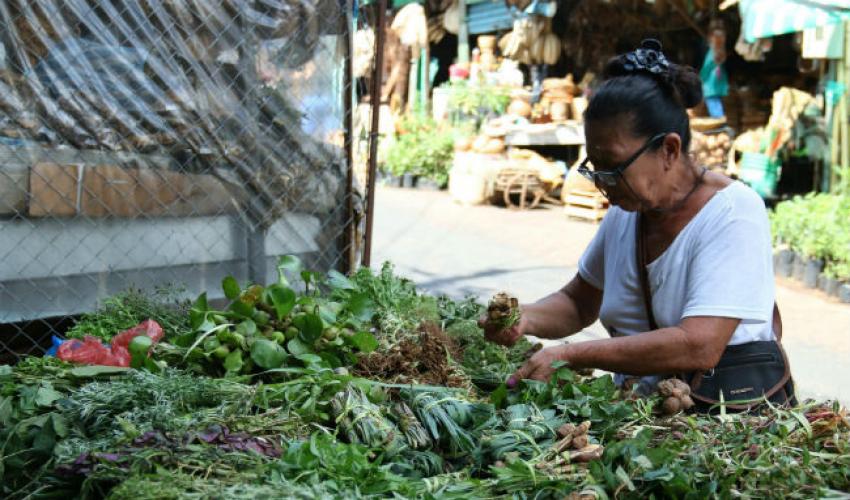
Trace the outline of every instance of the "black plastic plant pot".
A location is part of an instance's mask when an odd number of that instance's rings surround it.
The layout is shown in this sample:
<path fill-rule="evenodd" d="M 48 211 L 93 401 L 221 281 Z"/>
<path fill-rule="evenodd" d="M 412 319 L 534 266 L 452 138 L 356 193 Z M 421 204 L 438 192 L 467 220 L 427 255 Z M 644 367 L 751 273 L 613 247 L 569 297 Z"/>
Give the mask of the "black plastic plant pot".
<path fill-rule="evenodd" d="M 793 265 L 793 278 L 799 281 L 803 281 L 805 277 L 806 269 L 806 259 L 799 255 L 795 253 Z"/>
<path fill-rule="evenodd" d="M 841 285 L 838 289 L 838 297 L 841 302 L 846 303 L 850 303 L 850 284 L 845 283 Z"/>
<path fill-rule="evenodd" d="M 795 254 L 791 249 L 782 249 L 777 252 L 775 256 L 775 273 L 783 277 L 791 277 L 793 270 L 793 265 Z"/>
<path fill-rule="evenodd" d="M 417 189 L 423 190 L 436 191 L 440 190 L 441 186 L 438 182 L 432 179 L 422 177 L 418 180 L 417 185 Z"/>
<path fill-rule="evenodd" d="M 824 284 L 823 291 L 828 295 L 834 297 L 838 296 L 838 293 L 841 283 L 839 280 L 832 278 L 824 278 Z"/>
<path fill-rule="evenodd" d="M 412 188 L 416 187 L 418 179 L 414 174 L 406 173 L 402 175 L 402 182 L 401 186 L 405 188 Z"/>
<path fill-rule="evenodd" d="M 804 277 L 803 281 L 806 287 L 811 288 L 818 288 L 818 278 L 824 266 L 823 260 L 817 259 L 809 259 L 806 261 Z"/>
<path fill-rule="evenodd" d="M 403 177 L 388 174 L 384 176 L 384 185 L 392 187 L 403 187 Z"/>

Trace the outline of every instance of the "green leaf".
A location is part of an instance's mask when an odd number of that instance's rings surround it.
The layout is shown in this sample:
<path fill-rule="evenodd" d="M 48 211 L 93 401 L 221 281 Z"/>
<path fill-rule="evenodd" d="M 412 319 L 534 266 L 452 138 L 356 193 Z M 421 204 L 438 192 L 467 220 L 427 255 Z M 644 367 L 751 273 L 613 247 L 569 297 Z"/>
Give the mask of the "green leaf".
<path fill-rule="evenodd" d="M 356 288 L 356 286 L 351 280 L 341 273 L 335 270 L 330 270 L 328 273 L 328 282 L 331 287 L 335 289 L 342 290 L 352 290 Z"/>
<path fill-rule="evenodd" d="M 239 316 L 246 318 L 252 318 L 255 312 L 255 308 L 252 306 L 240 300 L 235 300 L 230 306 L 230 310 L 234 312 Z"/>
<path fill-rule="evenodd" d="M 311 344 L 320 338 L 324 329 L 324 324 L 321 318 L 317 315 L 311 313 L 304 316 L 300 326 L 296 325 L 299 329 L 299 338 L 306 343 Z"/>
<path fill-rule="evenodd" d="M 306 367 L 315 368 L 320 368 L 323 362 L 323 358 L 318 355 L 310 353 L 307 353 L 294 356 L 299 360 L 305 363 Z"/>
<path fill-rule="evenodd" d="M 4 427 L 12 425 L 11 422 L 12 412 L 15 410 L 13 405 L 14 401 L 13 397 L 0 397 L 0 427 Z M 2 463 L 1 459 L 0 463 Z"/>
<path fill-rule="evenodd" d="M 631 460 L 641 467 L 647 470 L 651 470 L 654 466 L 651 460 L 645 455 L 639 455 Z"/>
<path fill-rule="evenodd" d="M 44 426 L 37 434 L 33 442 L 33 449 L 44 454 L 51 454 L 56 443 L 55 434 L 52 426 Z"/>
<path fill-rule="evenodd" d="M 347 307 L 351 314 L 361 321 L 370 321 L 373 317 L 375 313 L 375 303 L 370 297 L 368 293 L 353 294 L 348 302 Z"/>
<path fill-rule="evenodd" d="M 332 368 L 338 368 L 344 365 L 338 356 L 332 352 L 327 351 L 324 351 L 317 354 L 326 364 Z"/>
<path fill-rule="evenodd" d="M 295 356 L 311 353 L 314 351 L 311 346 L 303 342 L 298 338 L 296 337 L 287 342 L 287 348 L 290 353 Z"/>
<path fill-rule="evenodd" d="M 257 327 L 255 322 L 251 319 L 246 319 L 238 324 L 236 328 L 236 333 L 242 334 L 244 336 L 254 336 L 257 332 Z"/>
<path fill-rule="evenodd" d="M 189 310 L 190 326 L 194 329 L 201 329 L 201 324 L 207 320 L 207 313 L 209 310 L 206 293 L 202 293 Z"/>
<path fill-rule="evenodd" d="M 195 332 L 187 332 L 173 339 L 172 343 L 179 347 L 187 347 L 191 346 L 195 339 Z"/>
<path fill-rule="evenodd" d="M 342 305 L 336 302 L 329 302 L 319 306 L 319 314 L 323 321 L 328 324 L 331 325 L 337 322 L 338 315 L 342 309 Z"/>
<path fill-rule="evenodd" d="M 282 285 L 278 284 L 270 286 L 267 290 L 278 319 L 283 319 L 291 312 L 296 302 L 296 294 L 292 289 Z"/>
<path fill-rule="evenodd" d="M 56 401 L 62 398 L 62 394 L 53 389 L 50 385 L 45 384 L 40 387 L 36 393 L 35 402 L 38 406 L 50 406 Z"/>
<path fill-rule="evenodd" d="M 196 330 L 201 331 L 207 331 L 216 327 L 216 323 L 208 319 L 204 319 L 201 323 Z"/>
<path fill-rule="evenodd" d="M 52 422 L 53 429 L 56 435 L 61 438 L 68 436 L 69 432 L 67 424 L 65 417 L 61 414 L 57 413 L 53 413 L 51 418 Z"/>
<path fill-rule="evenodd" d="M 69 372 L 70 375 L 77 378 L 91 378 L 106 375 L 114 375 L 123 374 L 129 371 L 129 369 L 124 367 L 104 366 L 99 366 L 93 365 L 91 366 L 81 366 L 72 368 Z"/>
<path fill-rule="evenodd" d="M 302 270 L 300 273 L 301 278 L 304 283 L 308 286 L 312 283 L 315 276 L 312 272 L 306 270 Z"/>
<path fill-rule="evenodd" d="M 617 478 L 620 482 L 621 485 L 625 485 L 629 491 L 635 491 L 635 486 L 626 472 L 621 466 L 618 466 L 615 473 Z"/>
<path fill-rule="evenodd" d="M 160 373 L 162 370 L 165 362 L 162 360 L 163 367 L 159 364 L 150 357 L 145 357 L 143 365 L 145 369 L 152 373 Z"/>
<path fill-rule="evenodd" d="M 278 368 L 283 364 L 286 358 L 286 353 L 282 347 L 275 342 L 264 339 L 256 339 L 251 347 L 251 358 L 260 368 L 267 369 Z"/>
<path fill-rule="evenodd" d="M 368 353 L 372 352 L 377 348 L 379 344 L 375 337 L 370 333 L 365 331 L 361 331 L 348 338 L 349 343 L 364 353 Z"/>
<path fill-rule="evenodd" d="M 222 288 L 224 292 L 226 298 L 230 300 L 234 300 L 238 298 L 241 293 L 241 289 L 236 279 L 232 276 L 228 276 L 223 279 L 222 284 Z"/>
<path fill-rule="evenodd" d="M 9 365 L 0 365 L 0 381 L 4 381 L 11 380 L 13 376 L 13 368 Z"/>
<path fill-rule="evenodd" d="M 491 393 L 490 398 L 491 403 L 498 409 L 503 409 L 506 405 L 507 400 L 508 396 L 508 390 L 506 385 L 503 383 Z"/>
<path fill-rule="evenodd" d="M 303 266 L 300 259 L 292 255 L 280 256 L 277 267 L 279 278 L 279 282 L 281 285 L 288 286 L 289 282 L 285 275 L 285 270 L 293 274 L 299 274 Z"/>
<path fill-rule="evenodd" d="M 242 351 L 240 349 L 236 349 L 229 354 L 225 359 L 223 365 L 225 369 L 229 372 L 238 372 L 242 369 L 243 365 Z"/>
<path fill-rule="evenodd" d="M 205 312 L 209 311 L 209 307 L 206 293 L 202 293 L 196 300 L 191 308 L 201 312 Z"/>
<path fill-rule="evenodd" d="M 643 479 L 647 481 L 653 481 L 657 480 L 662 481 L 670 481 L 675 477 L 674 473 L 665 466 L 656 470 L 647 472 L 643 475 Z"/>

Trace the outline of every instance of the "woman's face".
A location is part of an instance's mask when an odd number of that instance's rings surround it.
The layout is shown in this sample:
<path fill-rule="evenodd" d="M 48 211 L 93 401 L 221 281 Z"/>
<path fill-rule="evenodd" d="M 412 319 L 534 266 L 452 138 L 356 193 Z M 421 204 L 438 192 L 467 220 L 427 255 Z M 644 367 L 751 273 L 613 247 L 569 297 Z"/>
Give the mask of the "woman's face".
<path fill-rule="evenodd" d="M 644 208 L 657 206 L 663 199 L 664 184 L 663 180 L 668 169 L 664 166 L 667 161 L 668 135 L 662 134 L 655 137 L 633 137 L 624 124 L 627 120 L 612 120 L 607 123 L 591 124 L 587 122 L 585 132 L 590 170 L 610 172 L 619 170 L 620 174 L 616 176 L 616 183 L 612 186 L 601 186 L 597 181 L 597 185 L 607 196 L 610 203 L 628 211 L 637 211 Z"/>

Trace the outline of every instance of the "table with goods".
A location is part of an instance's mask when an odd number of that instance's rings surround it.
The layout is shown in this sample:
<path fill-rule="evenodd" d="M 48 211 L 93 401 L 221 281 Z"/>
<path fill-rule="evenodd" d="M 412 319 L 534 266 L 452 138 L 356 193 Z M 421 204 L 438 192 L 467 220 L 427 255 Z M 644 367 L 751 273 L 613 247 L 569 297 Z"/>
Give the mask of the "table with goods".
<path fill-rule="evenodd" d="M 688 389 L 671 380 L 659 385 L 659 394 L 639 398 L 615 386 L 610 375 L 593 375 L 560 366 L 551 382 L 524 381 L 510 391 L 502 382 L 540 346 L 524 340 L 509 349 L 486 342 L 476 320 L 482 315 L 507 326 L 519 320 L 516 298 L 500 293 L 486 307 L 471 298 L 458 301 L 421 292 L 386 263 L 380 270 L 361 269 L 350 275 L 307 272 L 293 256 L 279 262 L 280 280 L 269 285 L 241 284 L 229 277 L 221 283 L 226 300 L 177 301 L 169 290 L 152 293 L 130 291 L 106 300 L 98 310 L 81 317 L 52 356 L 26 357 L 14 366 L 0 365 L 0 498 L 80 497 L 85 498 L 533 498 L 760 497 L 807 498 L 845 494 L 850 490 L 850 428 L 845 410 L 836 404 L 808 401 L 793 410 L 768 406 L 757 413 L 704 416 L 683 412 L 689 405 Z"/>

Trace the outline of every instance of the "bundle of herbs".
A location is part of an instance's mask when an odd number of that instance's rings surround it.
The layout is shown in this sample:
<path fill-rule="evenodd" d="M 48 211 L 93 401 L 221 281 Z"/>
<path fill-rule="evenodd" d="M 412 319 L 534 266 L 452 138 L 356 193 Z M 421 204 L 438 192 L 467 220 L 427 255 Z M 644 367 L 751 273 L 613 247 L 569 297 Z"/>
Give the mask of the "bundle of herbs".
<path fill-rule="evenodd" d="M 148 319 L 154 320 L 162 327 L 166 338 L 178 336 L 191 330 L 188 312 L 190 302 L 182 298 L 182 291 L 176 286 L 162 286 L 149 291 L 138 289 L 130 289 L 104 300 L 94 312 L 83 314 L 75 324 L 64 334 L 68 338 L 83 339 L 87 334 L 108 343 L 116 334 L 131 328 Z"/>

